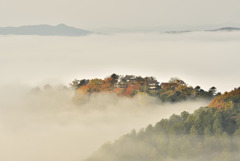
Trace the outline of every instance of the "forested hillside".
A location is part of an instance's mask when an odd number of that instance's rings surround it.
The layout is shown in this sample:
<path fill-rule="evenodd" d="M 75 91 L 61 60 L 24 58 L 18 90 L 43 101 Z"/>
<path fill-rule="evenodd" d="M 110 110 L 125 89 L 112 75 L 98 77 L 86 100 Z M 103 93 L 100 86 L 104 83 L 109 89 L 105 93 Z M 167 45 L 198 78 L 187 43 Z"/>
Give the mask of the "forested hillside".
<path fill-rule="evenodd" d="M 192 114 L 184 111 L 179 115 L 173 115 L 168 119 L 163 119 L 154 126 L 150 125 L 148 127 L 137 132 L 134 130 L 130 133 L 122 137 L 113 143 L 108 143 L 102 146 L 99 151 L 96 152 L 89 158 L 85 161 L 193 161 L 240 161 L 240 108 L 239 104 L 240 100 L 240 87 L 228 93 L 227 92 L 222 95 L 218 96 L 210 103 L 208 107 L 201 107 Z"/>
<path fill-rule="evenodd" d="M 234 90 L 230 92 L 226 92 L 222 95 L 219 96 L 213 99 L 213 100 L 209 105 L 209 107 L 215 107 L 219 109 L 240 109 L 240 98 L 239 100 L 240 94 L 240 88 L 236 89 L 234 89 Z"/>
<path fill-rule="evenodd" d="M 103 79 L 90 79 L 92 80 L 85 79 L 79 80 L 75 80 L 70 84 L 72 88 L 76 90 L 75 98 L 78 98 L 78 95 L 83 95 L 81 94 L 87 95 L 104 92 L 107 93 L 113 93 L 119 96 L 133 97 L 138 94 L 148 95 L 153 96 L 158 98 L 164 102 L 174 102 L 181 101 L 189 99 L 195 99 L 199 98 L 210 99 L 214 98 L 216 95 L 220 95 L 220 93 L 216 93 L 216 87 L 211 87 L 208 91 L 204 91 L 200 86 L 193 87 L 186 84 L 184 81 L 177 78 L 171 78 L 169 82 L 160 82 L 153 77 L 144 77 L 131 75 L 121 76 L 116 74 L 112 74 L 112 75 Z"/>

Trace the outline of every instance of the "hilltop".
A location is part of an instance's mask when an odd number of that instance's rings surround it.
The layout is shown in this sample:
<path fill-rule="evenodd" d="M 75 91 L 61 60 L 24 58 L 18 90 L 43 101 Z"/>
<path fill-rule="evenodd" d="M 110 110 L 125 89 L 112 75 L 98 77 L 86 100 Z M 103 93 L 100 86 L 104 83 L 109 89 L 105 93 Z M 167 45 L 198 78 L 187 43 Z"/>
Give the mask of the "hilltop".
<path fill-rule="evenodd" d="M 92 33 L 94 33 L 89 31 L 80 29 L 74 27 L 68 26 L 64 24 L 60 24 L 55 26 L 47 25 L 34 25 L 15 27 L 0 27 L 0 35 L 33 35 L 50 36 L 84 36 Z"/>
<path fill-rule="evenodd" d="M 193 87 L 186 84 L 183 80 L 176 78 L 172 78 L 167 82 L 159 82 L 156 78 L 151 76 L 149 77 L 144 77 L 132 75 L 128 75 L 122 76 L 116 74 L 112 74 L 112 75 L 103 79 L 99 79 L 97 78 L 89 80 L 90 79 L 75 80 L 70 84 L 72 88 L 76 90 L 76 98 L 79 94 L 90 95 L 96 93 L 113 93 L 119 96 L 133 97 L 138 94 L 147 95 L 158 97 L 161 101 L 166 102 L 174 102 L 192 99 L 202 98 L 207 99 L 211 99 L 220 94 L 221 93 L 216 93 L 216 87 L 211 87 L 208 91 L 204 91 L 200 86 Z"/>

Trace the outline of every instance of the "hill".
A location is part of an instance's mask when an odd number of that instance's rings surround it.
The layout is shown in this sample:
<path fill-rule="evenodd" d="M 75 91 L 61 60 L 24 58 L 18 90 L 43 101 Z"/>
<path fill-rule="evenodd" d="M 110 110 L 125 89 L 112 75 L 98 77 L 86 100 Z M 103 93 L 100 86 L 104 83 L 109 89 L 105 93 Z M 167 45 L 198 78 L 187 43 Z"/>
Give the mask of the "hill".
<path fill-rule="evenodd" d="M 50 36 L 84 36 L 92 33 L 92 32 L 85 30 L 80 29 L 65 25 L 66 24 L 60 24 L 56 26 L 46 25 L 35 25 L 29 26 L 11 27 L 0 27 L 0 35 L 33 35 Z"/>
<path fill-rule="evenodd" d="M 240 157 L 240 113 L 239 106 L 237 106 L 239 99 L 239 88 L 232 91 L 216 97 L 215 100 L 225 100 L 221 103 L 226 103 L 230 99 L 234 100 L 238 97 L 238 101 L 233 101 L 234 107 L 238 108 L 238 110 L 232 108 L 228 108 L 224 110 L 217 108 L 201 107 L 192 114 L 184 111 L 179 115 L 173 115 L 168 119 L 163 119 L 154 126 L 150 125 L 144 129 L 137 132 L 134 130 L 130 133 L 123 136 L 113 143 L 107 143 L 85 161 L 165 161 L 193 161 L 238 161 Z M 227 98 L 229 99 L 222 99 Z"/>
<path fill-rule="evenodd" d="M 133 97 L 140 94 L 153 96 L 158 98 L 164 102 L 175 102 L 187 100 L 191 99 L 191 100 L 199 98 L 210 99 L 214 98 L 217 95 L 215 87 L 211 87 L 208 91 L 204 91 L 199 85 L 194 88 L 186 84 L 184 81 L 177 78 L 171 78 L 169 82 L 160 82 L 153 77 L 144 77 L 131 75 L 121 76 L 116 74 L 112 74 L 112 75 L 103 79 L 99 79 L 97 78 L 89 80 L 88 79 L 76 80 L 72 81 L 71 85 L 76 91 L 75 98 L 77 99 L 79 95 L 90 95 L 96 93 L 102 93 L 102 92 L 115 94 L 119 96 Z"/>

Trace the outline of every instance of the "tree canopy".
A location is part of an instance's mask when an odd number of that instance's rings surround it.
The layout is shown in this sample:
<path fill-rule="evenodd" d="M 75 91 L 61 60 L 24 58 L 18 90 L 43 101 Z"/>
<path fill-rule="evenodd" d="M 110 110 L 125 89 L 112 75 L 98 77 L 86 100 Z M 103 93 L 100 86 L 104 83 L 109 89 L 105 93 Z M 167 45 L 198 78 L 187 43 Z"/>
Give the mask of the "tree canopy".
<path fill-rule="evenodd" d="M 76 95 L 81 94 L 89 94 L 105 92 L 106 93 L 113 93 L 122 96 L 133 97 L 138 94 L 146 94 L 155 97 L 159 98 L 162 102 L 176 102 L 185 100 L 190 99 L 195 99 L 200 98 L 211 99 L 215 97 L 217 89 L 214 87 L 210 87 L 209 91 L 205 91 L 199 86 L 194 88 L 188 85 L 182 80 L 178 78 L 172 78 L 167 82 L 163 82 L 159 83 L 155 77 L 145 77 L 130 75 L 123 76 L 113 73 L 112 75 L 103 79 L 99 79 L 97 78 L 89 80 L 86 79 L 80 80 L 75 79 L 71 84 L 72 88 L 76 90 Z"/>

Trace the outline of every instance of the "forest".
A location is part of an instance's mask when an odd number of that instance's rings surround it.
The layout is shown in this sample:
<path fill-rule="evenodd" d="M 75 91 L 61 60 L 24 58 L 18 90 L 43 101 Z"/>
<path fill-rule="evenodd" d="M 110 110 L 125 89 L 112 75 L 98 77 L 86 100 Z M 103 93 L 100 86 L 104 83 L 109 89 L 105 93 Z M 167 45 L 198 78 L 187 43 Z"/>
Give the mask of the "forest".
<path fill-rule="evenodd" d="M 105 144 L 89 158 L 85 161 L 163 161 L 202 161 L 206 160 L 211 161 L 239 161 L 240 157 L 240 88 L 235 88 L 234 90 L 215 97 L 207 107 L 201 107 L 191 114 L 185 111 L 178 115 L 173 114 L 169 119 L 163 119 L 155 124 L 154 126 L 149 125 L 145 128 L 138 131 L 134 130 L 130 133 L 123 136 L 114 142 Z"/>
<path fill-rule="evenodd" d="M 133 97 L 140 94 L 143 95 L 147 95 L 159 98 L 163 102 L 175 102 L 187 100 L 192 100 L 200 98 L 212 100 L 216 96 L 220 95 L 222 93 L 217 93 L 217 89 L 213 86 L 207 91 L 203 90 L 200 86 L 193 87 L 188 85 L 182 80 L 178 78 L 172 78 L 167 82 L 160 82 L 153 77 L 145 77 L 130 75 L 123 76 L 114 74 L 103 79 L 99 79 L 97 78 L 89 80 L 90 79 L 84 79 L 80 80 L 76 79 L 69 85 L 76 91 L 75 98 L 76 101 L 82 94 L 87 95 L 104 92 L 105 93 L 113 93 L 119 96 Z"/>

